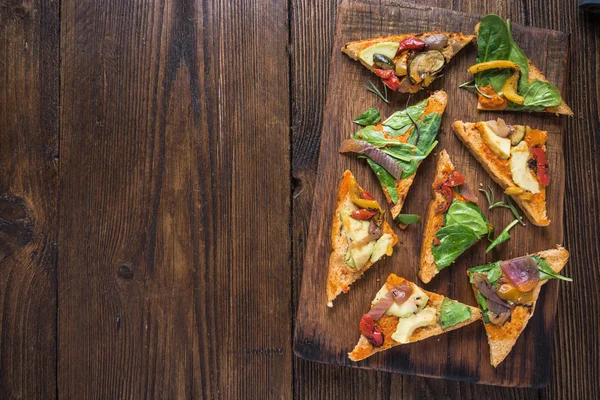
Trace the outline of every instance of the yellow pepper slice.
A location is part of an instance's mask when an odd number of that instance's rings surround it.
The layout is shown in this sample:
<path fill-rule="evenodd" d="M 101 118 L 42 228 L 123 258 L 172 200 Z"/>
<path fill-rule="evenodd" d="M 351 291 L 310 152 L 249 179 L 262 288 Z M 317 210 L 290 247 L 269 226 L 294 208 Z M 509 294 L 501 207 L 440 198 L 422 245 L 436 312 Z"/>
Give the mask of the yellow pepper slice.
<path fill-rule="evenodd" d="M 506 99 L 514 103 L 519 104 L 523 104 L 525 99 L 517 93 L 517 89 L 520 72 L 517 70 L 508 78 L 504 85 L 502 89 L 502 93 Z"/>
<path fill-rule="evenodd" d="M 349 196 L 351 201 L 357 206 L 361 208 L 368 209 L 373 209 L 377 210 L 382 211 L 377 201 L 376 200 L 372 200 L 360 198 L 360 194 L 358 186 L 356 182 L 352 182 L 349 188 Z"/>
<path fill-rule="evenodd" d="M 492 69 L 505 69 L 509 68 L 514 70 L 519 71 L 519 66 L 515 63 L 511 61 L 505 60 L 495 60 L 497 61 L 492 61 L 480 63 L 469 67 L 468 72 L 474 74 L 487 70 Z"/>

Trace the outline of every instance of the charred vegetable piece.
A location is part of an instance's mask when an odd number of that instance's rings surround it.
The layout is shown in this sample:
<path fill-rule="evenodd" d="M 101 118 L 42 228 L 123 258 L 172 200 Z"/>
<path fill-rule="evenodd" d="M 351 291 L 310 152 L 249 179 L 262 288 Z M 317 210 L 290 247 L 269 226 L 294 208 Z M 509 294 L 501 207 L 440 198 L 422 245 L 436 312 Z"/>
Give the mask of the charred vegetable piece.
<path fill-rule="evenodd" d="M 401 42 L 397 52 L 401 52 L 404 50 L 420 50 L 424 48 L 425 46 L 425 42 L 415 37 L 410 37 Z"/>
<path fill-rule="evenodd" d="M 439 50 L 445 47 L 448 43 L 448 38 L 446 35 L 442 34 L 435 34 L 437 35 L 432 35 L 424 39 L 425 47 L 428 50 Z"/>
<path fill-rule="evenodd" d="M 524 97 L 520 96 L 517 92 L 517 88 L 520 75 L 519 71 L 517 70 L 508 78 L 502 89 L 503 96 L 510 101 L 516 104 L 523 104 L 525 100 Z"/>
<path fill-rule="evenodd" d="M 398 78 L 393 70 L 387 70 L 375 68 L 374 73 L 381 78 L 383 83 L 389 88 L 393 91 L 397 91 L 400 85 Z"/>
<path fill-rule="evenodd" d="M 511 145 L 515 146 L 519 144 L 524 137 L 526 132 L 526 130 L 525 126 L 519 125 L 515 125 L 513 126 L 514 130 L 510 135 Z"/>
<path fill-rule="evenodd" d="M 446 60 L 442 53 L 436 50 L 430 50 L 417 55 L 412 60 L 408 68 L 408 74 L 409 78 L 413 84 L 418 84 L 422 83 L 422 86 L 427 87 L 435 77 L 435 75 L 443 69 Z"/>
<path fill-rule="evenodd" d="M 350 216 L 354 219 L 359 220 L 368 220 L 375 216 L 378 213 L 375 211 L 373 211 L 366 209 L 353 210 Z"/>
<path fill-rule="evenodd" d="M 396 66 L 392 59 L 382 54 L 377 53 L 373 55 L 373 57 L 374 65 L 381 69 L 388 70 L 395 70 Z"/>
<path fill-rule="evenodd" d="M 398 58 L 397 59 L 395 63 L 395 72 L 397 76 L 403 76 L 407 75 L 407 69 L 409 56 L 409 52 L 406 52 L 403 54 Z"/>
<path fill-rule="evenodd" d="M 550 176 L 548 173 L 548 167 L 549 165 L 545 153 L 543 149 L 539 147 L 535 147 L 531 149 L 531 153 L 536 161 L 537 165 L 536 169 L 539 180 L 541 184 L 545 185 L 549 185 L 550 181 Z"/>
<path fill-rule="evenodd" d="M 384 344 L 384 338 L 383 333 L 381 329 L 375 322 L 372 317 L 367 314 L 364 314 L 360 322 L 360 331 L 374 347 L 378 347 Z"/>
<path fill-rule="evenodd" d="M 468 72 L 474 74 L 491 69 L 512 69 L 516 71 L 520 70 L 518 65 L 512 61 L 502 60 L 496 60 L 494 61 L 490 61 L 476 64 L 468 68 Z"/>

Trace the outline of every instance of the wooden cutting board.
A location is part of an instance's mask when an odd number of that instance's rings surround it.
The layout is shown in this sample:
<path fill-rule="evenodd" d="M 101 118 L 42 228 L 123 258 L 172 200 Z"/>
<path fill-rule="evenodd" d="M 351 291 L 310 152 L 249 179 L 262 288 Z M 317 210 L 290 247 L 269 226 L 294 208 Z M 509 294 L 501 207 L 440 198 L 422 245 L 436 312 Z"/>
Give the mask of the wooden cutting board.
<path fill-rule="evenodd" d="M 339 144 L 359 129 L 351 121 L 369 107 L 377 107 L 384 117 L 428 96 L 425 91 L 413 96 L 392 93 L 389 106 L 363 88 L 371 80 L 380 86 L 379 79 L 340 51 L 345 42 L 383 35 L 439 30 L 471 33 L 480 17 L 435 8 L 406 4 L 352 2 L 340 4 L 334 46 L 332 53 L 327 99 L 321 143 L 318 173 L 303 272 L 294 343 L 295 353 L 304 359 L 347 366 L 505 386 L 541 387 L 547 384 L 550 378 L 555 311 L 557 307 L 559 286 L 568 283 L 551 281 L 542 289 L 535 314 L 506 360 L 496 370 L 489 364 L 489 350 L 483 326 L 479 323 L 417 343 L 397 347 L 357 363 L 350 361 L 347 356 L 359 339 L 359 321 L 362 314 L 368 311 L 370 302 L 389 274 L 393 272 L 417 283 L 427 289 L 472 305 L 476 303 L 465 273 L 466 268 L 555 247 L 563 241 L 564 162 L 562 150 L 564 118 L 546 114 L 508 113 L 485 113 L 476 111 L 476 95 L 457 87 L 472 78 L 465 70 L 476 61 L 476 45 L 470 45 L 455 57 L 447 67 L 445 76 L 432 84 L 432 90 L 445 89 L 449 98 L 435 153 L 447 148 L 453 162 L 473 188 L 490 185 L 498 199 L 502 199 L 502 191 L 457 139 L 450 127 L 453 120 L 473 121 L 503 118 L 511 124 L 526 124 L 549 132 L 548 153 L 552 177 L 548 192 L 548 214 L 552 221 L 549 227 L 517 226 L 511 231 L 512 239 L 486 256 L 487 240 L 483 240 L 460 257 L 454 265 L 444 270 L 428 285 L 421 284 L 417 277 L 417 272 L 423 225 L 414 225 L 403 231 L 394 225 L 399 241 L 392 256 L 376 264 L 349 291 L 336 299 L 333 310 L 326 307 L 326 283 L 330 243 L 330 232 L 338 184 L 344 170 L 351 169 L 361 186 L 373 194 L 382 205 L 386 203 L 376 177 L 364 161 L 338 153 Z M 565 95 L 569 42 L 567 33 L 513 25 L 513 37 L 525 53 Z M 421 164 L 402 212 L 425 216 L 437 157 L 431 156 Z M 479 205 L 497 229 L 496 235 L 514 218 L 508 209 L 498 208 L 488 211 L 485 198 L 480 196 Z M 563 272 L 569 276 L 569 264 Z"/>

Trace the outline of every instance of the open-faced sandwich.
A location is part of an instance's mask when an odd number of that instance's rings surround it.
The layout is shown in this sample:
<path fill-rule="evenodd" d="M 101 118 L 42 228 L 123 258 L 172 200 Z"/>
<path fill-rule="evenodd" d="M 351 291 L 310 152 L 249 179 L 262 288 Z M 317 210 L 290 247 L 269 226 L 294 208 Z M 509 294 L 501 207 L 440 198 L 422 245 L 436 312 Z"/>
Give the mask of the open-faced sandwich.
<path fill-rule="evenodd" d="M 419 276 L 424 283 L 428 282 L 443 269 L 452 264 L 459 256 L 493 229 L 488 220 L 482 213 L 477 204 L 477 197 L 467 184 L 465 178 L 456 170 L 447 153 L 444 149 L 439 155 L 434 181 L 432 187 L 432 199 L 429 203 L 426 222 L 424 230 L 420 257 Z"/>
<path fill-rule="evenodd" d="M 382 122 L 366 126 L 355 134 L 352 139 L 345 140 L 340 147 L 340 153 L 352 152 L 359 154 L 359 157 L 364 157 L 377 176 L 380 182 L 389 204 L 391 214 L 394 219 L 400 214 L 409 189 L 413 182 L 417 170 L 422 160 L 426 158 L 437 144 L 436 139 L 441 122 L 441 116 L 446 108 L 447 96 L 444 91 L 437 91 L 428 98 L 404 110 L 396 112 Z"/>
<path fill-rule="evenodd" d="M 430 32 L 418 34 L 404 34 L 392 36 L 372 38 L 365 40 L 349 42 L 341 50 L 353 59 L 358 60 L 367 68 L 381 78 L 384 84 L 392 90 L 404 93 L 415 93 L 430 86 L 431 82 L 440 76 L 445 66 L 453 56 L 474 39 L 474 35 L 465 35 L 461 33 L 443 32 Z"/>
<path fill-rule="evenodd" d="M 547 215 L 546 200 L 546 188 L 550 181 L 549 167 L 546 155 L 546 143 L 548 136 L 547 132 L 520 125 L 508 125 L 500 118 L 495 121 L 468 123 L 456 120 L 452 125 L 452 129 L 459 138 L 489 174 L 521 208 L 532 223 L 538 226 L 547 226 L 550 222 Z"/>
<path fill-rule="evenodd" d="M 479 309 L 449 299 L 441 295 L 423 290 L 413 283 L 392 273 L 372 301 L 370 311 L 362 316 L 360 323 L 361 338 L 349 356 L 352 361 L 360 361 L 378 352 L 400 345 L 418 341 L 466 326 L 481 318 L 481 313 Z"/>
<path fill-rule="evenodd" d="M 345 171 L 338 190 L 336 208 L 331 231 L 331 241 L 332 251 L 329 262 L 327 289 L 327 299 L 329 308 L 333 306 L 332 301 L 342 292 L 348 292 L 350 285 L 361 277 L 371 266 L 385 255 L 390 256 L 398 240 L 397 236 L 384 220 L 384 213 L 375 199 L 358 185 L 354 177 L 350 171 Z"/>
<path fill-rule="evenodd" d="M 474 80 L 461 85 L 461 87 L 474 90 L 478 95 L 478 110 L 498 110 L 548 112 L 557 114 L 574 115 L 571 110 L 564 102 L 558 89 L 547 80 L 539 69 L 535 67 L 513 40 L 509 21 L 505 21 L 499 16 L 491 14 L 484 17 L 475 29 L 477 35 L 478 53 L 476 64 L 469 68 L 469 72 L 474 74 Z"/>
<path fill-rule="evenodd" d="M 533 315 L 541 287 L 549 279 L 572 280 L 558 274 L 568 261 L 568 251 L 558 245 L 557 248 L 539 252 L 534 254 L 505 261 L 499 261 L 489 264 L 468 269 L 467 273 L 471 283 L 478 303 L 482 311 L 484 324 L 490 348 L 490 362 L 495 367 L 501 363 L 509 353 L 526 326 L 529 320 Z"/>

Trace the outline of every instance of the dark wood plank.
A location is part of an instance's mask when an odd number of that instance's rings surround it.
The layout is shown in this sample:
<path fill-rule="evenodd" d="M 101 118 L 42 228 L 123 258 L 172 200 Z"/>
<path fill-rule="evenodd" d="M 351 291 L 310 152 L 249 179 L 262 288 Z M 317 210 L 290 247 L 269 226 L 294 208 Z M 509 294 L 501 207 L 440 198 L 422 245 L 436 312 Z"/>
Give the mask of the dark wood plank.
<path fill-rule="evenodd" d="M 291 342 L 289 212 L 289 115 L 286 4 L 263 1 L 198 2 L 189 0 L 173 2 L 85 1 L 62 0 L 62 92 L 60 241 L 67 244 L 59 255 L 59 395 L 66 398 L 192 398 L 291 397 Z"/>
<path fill-rule="evenodd" d="M 56 398 L 56 346 L 57 284 L 56 269 L 58 233 L 57 228 L 58 170 L 59 22 L 58 3 L 48 0 L 36 0 L 25 2 L 1 2 L 0 7 L 0 399 Z"/>
<path fill-rule="evenodd" d="M 302 294 L 299 306 L 296 350 L 302 357 L 352 366 L 346 356 L 354 336 L 352 331 L 342 334 L 335 329 L 352 320 L 358 321 L 364 310 L 364 298 L 370 299 L 380 285 L 373 276 L 369 282 L 353 286 L 353 293 L 332 311 L 328 311 L 319 303 L 323 296 L 326 270 L 319 260 L 326 260 L 330 250 L 328 244 L 330 211 L 333 207 L 334 196 L 328 196 L 336 186 L 343 170 L 350 167 L 369 191 L 377 191 L 376 178 L 367 171 L 361 175 L 367 168 L 359 162 L 338 156 L 337 151 L 340 141 L 352 133 L 351 117 L 377 102 L 361 91 L 360 83 L 369 77 L 367 70 L 350 66 L 339 52 L 334 51 L 331 62 L 337 72 L 330 75 L 327 104 L 319 169 L 324 172 L 318 176 L 315 196 L 320 207 L 311 211 L 313 220 L 307 246 L 312 251 L 306 255 Z M 549 348 L 552 341 L 552 323 L 556 305 L 557 283 L 548 284 L 540 300 L 537 313 L 515 347 L 513 354 L 527 354 L 526 358 L 513 356 L 496 370 L 490 366 L 485 335 L 472 326 L 439 338 L 436 346 L 416 344 L 379 358 L 375 357 L 361 363 L 361 367 L 398 371 L 430 376 L 440 376 L 513 386 L 538 386 L 547 383 L 550 371 Z M 472 292 L 464 277 L 464 265 L 479 265 L 497 258 L 506 258 L 551 247 L 562 242 L 562 203 L 564 182 L 562 178 L 562 121 L 558 118 L 538 115 L 509 114 L 502 116 L 514 123 L 526 123 L 550 132 L 549 156 L 557 171 L 548 197 L 560 200 L 549 203 L 549 213 L 555 222 L 546 230 L 531 226 L 513 233 L 512 246 L 485 257 L 482 243 L 462 259 L 463 268 L 454 268 L 444 271 L 446 278 L 435 280 L 429 288 L 473 304 Z M 346 41 L 396 32 L 418 32 L 430 30 L 470 31 L 479 18 L 422 7 L 355 4 L 341 6 L 334 48 L 340 48 Z M 565 35 L 561 33 L 514 26 L 515 39 L 545 73 L 548 78 L 561 88 L 565 82 L 566 60 Z M 442 85 L 450 94 L 450 103 L 445 115 L 442 131 L 450 132 L 449 125 L 455 119 L 491 118 L 498 115 L 478 113 L 469 94 L 456 88 L 469 77 L 463 72 L 476 56 L 472 47 L 451 64 Z M 418 227 L 413 233 L 403 233 L 401 244 L 392 258 L 377 268 L 376 278 L 383 279 L 391 272 L 398 272 L 410 279 L 415 279 L 414 268 L 401 260 L 411 259 L 416 266 L 421 235 Z M 454 162 L 470 181 L 488 183 L 489 178 L 454 136 L 448 133 L 440 135 L 441 147 L 449 150 Z M 415 185 L 405 207 L 406 212 L 419 212 L 419 205 L 426 204 L 430 196 L 429 185 Z M 513 216 L 491 212 L 489 217 L 497 227 L 505 226 Z M 425 162 L 419 172 L 420 177 L 433 176 L 434 162 Z M 403 108 L 406 98 L 396 99 L 392 107 L 381 107 L 387 116 L 395 109 Z M 534 54 L 539 43 L 543 43 L 547 52 Z M 440 353 L 449 354 L 448 360 L 439 360 Z M 390 14 L 389 19 L 380 18 L 380 14 Z M 450 292 L 448 281 L 456 283 Z M 334 338 L 326 332 L 337 332 Z M 466 354 L 480 354 L 474 358 Z M 355 99 L 352 104 L 345 99 Z M 451 107 L 458 104 L 466 107 Z"/>

